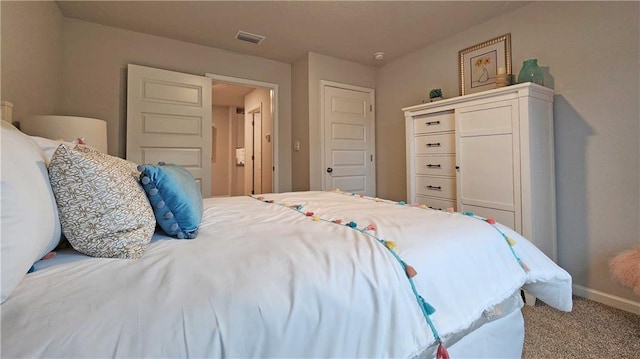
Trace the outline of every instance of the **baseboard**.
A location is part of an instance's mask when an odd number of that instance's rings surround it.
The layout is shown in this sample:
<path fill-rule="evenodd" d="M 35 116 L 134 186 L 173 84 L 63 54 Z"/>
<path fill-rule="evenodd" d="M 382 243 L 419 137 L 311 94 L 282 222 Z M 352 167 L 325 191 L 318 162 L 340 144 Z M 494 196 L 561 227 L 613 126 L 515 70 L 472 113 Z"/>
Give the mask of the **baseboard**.
<path fill-rule="evenodd" d="M 592 300 L 599 303 L 636 314 L 640 315 L 640 302 L 630 300 L 599 291 L 574 284 L 573 287 L 573 294 L 577 296 Z"/>

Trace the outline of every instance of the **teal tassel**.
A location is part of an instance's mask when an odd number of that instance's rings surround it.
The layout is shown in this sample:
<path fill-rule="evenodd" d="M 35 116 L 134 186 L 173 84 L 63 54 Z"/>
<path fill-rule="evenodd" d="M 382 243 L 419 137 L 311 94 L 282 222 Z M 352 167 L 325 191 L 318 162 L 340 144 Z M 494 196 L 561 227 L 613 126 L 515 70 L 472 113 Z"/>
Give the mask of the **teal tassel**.
<path fill-rule="evenodd" d="M 436 309 L 427 302 L 420 296 L 419 298 L 420 302 L 428 315 L 431 315 L 435 313 Z"/>

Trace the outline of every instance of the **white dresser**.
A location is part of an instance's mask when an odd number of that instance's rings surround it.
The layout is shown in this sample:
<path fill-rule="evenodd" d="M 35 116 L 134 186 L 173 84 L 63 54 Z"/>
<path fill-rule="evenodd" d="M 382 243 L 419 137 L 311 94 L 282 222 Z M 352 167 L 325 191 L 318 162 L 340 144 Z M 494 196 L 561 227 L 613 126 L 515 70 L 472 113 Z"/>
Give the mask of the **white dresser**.
<path fill-rule="evenodd" d="M 556 232 L 553 117 L 553 90 L 530 83 L 521 84 L 405 108 L 407 157 L 407 202 L 424 204 L 435 209 L 453 208 L 461 212 L 469 211 L 483 217 L 494 218 L 499 222 L 512 228 L 530 240 L 548 256 L 555 261 L 557 257 Z"/>

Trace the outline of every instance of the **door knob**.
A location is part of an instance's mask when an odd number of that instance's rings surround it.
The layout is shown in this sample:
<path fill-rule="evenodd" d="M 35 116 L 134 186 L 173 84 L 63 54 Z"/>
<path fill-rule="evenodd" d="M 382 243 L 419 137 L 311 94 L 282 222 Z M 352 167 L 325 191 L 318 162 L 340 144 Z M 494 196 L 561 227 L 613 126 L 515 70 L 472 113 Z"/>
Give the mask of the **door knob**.
<path fill-rule="evenodd" d="M 330 167 L 329 167 L 326 169 L 327 173 L 332 173 L 333 169 Z"/>

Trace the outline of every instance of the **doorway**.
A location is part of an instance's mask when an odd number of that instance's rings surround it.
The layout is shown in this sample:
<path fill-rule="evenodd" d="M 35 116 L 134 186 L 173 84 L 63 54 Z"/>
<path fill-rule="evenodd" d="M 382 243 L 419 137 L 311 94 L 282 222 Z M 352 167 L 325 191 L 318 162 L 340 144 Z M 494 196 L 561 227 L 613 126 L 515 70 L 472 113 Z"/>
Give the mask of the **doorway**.
<path fill-rule="evenodd" d="M 275 104 L 277 85 L 255 82 L 250 80 L 236 79 L 218 75 L 206 74 L 213 79 L 212 90 L 212 147 L 211 186 L 212 196 L 233 196 L 277 192 L 277 176 L 275 172 L 277 159 L 276 143 L 277 137 L 277 112 Z"/>

